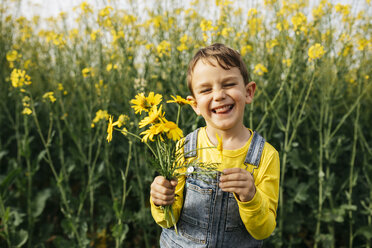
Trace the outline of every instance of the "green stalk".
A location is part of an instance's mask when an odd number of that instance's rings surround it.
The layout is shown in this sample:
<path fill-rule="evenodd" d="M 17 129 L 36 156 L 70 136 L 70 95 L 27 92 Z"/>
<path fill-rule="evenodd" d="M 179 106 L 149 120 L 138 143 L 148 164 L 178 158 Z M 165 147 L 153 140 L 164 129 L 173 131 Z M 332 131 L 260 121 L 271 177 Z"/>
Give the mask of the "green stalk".
<path fill-rule="evenodd" d="M 360 104 L 358 101 L 358 104 L 356 108 L 356 116 L 354 122 L 354 131 L 353 142 L 351 158 L 350 163 L 349 184 L 348 197 L 348 205 L 351 206 L 352 204 L 352 197 L 353 187 L 354 169 L 356 154 L 356 148 L 358 140 L 358 128 L 360 112 Z M 349 220 L 349 247 L 352 248 L 353 246 L 353 215 L 352 210 L 349 210 L 348 214 Z M 359 83 L 358 88 L 358 92 L 360 95 L 361 91 L 361 83 Z"/>
<path fill-rule="evenodd" d="M 1 192 L 0 193 L 0 217 L 2 217 L 2 221 L 1 223 L 3 227 L 2 231 L 5 235 L 4 234 L 8 247 L 11 247 L 11 243 L 9 234 L 8 225 L 8 218 L 3 218 L 6 214 L 8 215 L 7 211 L 10 208 L 6 209 L 5 208 Z"/>
<path fill-rule="evenodd" d="M 145 144 L 151 151 L 156 158 L 157 159 L 158 159 L 158 155 L 157 154 L 150 145 L 146 142 L 144 142 Z M 125 133 L 130 135 L 140 140 L 141 142 L 142 140 L 142 138 L 137 135 L 127 131 Z M 114 128 L 116 129 L 115 130 L 120 131 L 122 130 L 118 129 Z"/>
<path fill-rule="evenodd" d="M 323 184 L 324 175 L 323 168 L 323 142 L 324 144 L 323 137 L 323 126 L 324 110 L 324 106 L 322 103 L 321 106 L 319 124 L 318 130 L 319 134 L 319 154 L 318 175 L 318 206 L 317 221 L 315 233 L 315 241 L 314 248 L 318 248 L 318 237 L 320 234 L 320 229 L 322 212 Z"/>
<path fill-rule="evenodd" d="M 31 102 L 30 106 L 32 110 L 32 114 L 37 130 L 37 131 L 45 149 L 47 157 L 46 160 L 52 172 L 57 183 L 57 186 L 61 195 L 62 201 L 66 209 L 68 214 L 65 213 L 65 215 L 70 221 L 74 222 L 70 215 L 71 215 L 72 212 L 70 208 L 67 200 L 65 191 L 62 185 L 62 181 L 63 179 L 59 177 L 55 169 L 52 159 L 52 157 L 49 150 L 50 140 L 45 140 L 44 136 L 41 130 L 41 129 L 36 112 L 32 97 L 30 94 L 30 102 Z M 75 236 L 78 241 L 80 247 L 83 247 L 81 241 L 80 236 L 75 226 L 74 223 L 71 225 Z M 53 120 L 51 117 L 50 122 L 51 124 Z M 49 116 L 52 117 L 52 115 Z"/>
<path fill-rule="evenodd" d="M 30 150 L 28 140 L 29 131 L 28 126 L 28 117 L 24 116 L 24 125 L 25 131 L 23 148 L 22 149 L 25 156 L 27 168 L 27 186 L 28 184 L 27 193 L 27 208 L 28 228 L 28 232 L 29 236 L 28 241 L 28 247 L 32 246 L 33 229 L 34 223 L 34 219 L 32 215 L 32 180 L 33 174 L 30 161 L 30 156 L 29 152 L 26 152 L 26 149 Z"/>
<path fill-rule="evenodd" d="M 181 106 L 182 105 L 178 104 L 178 110 L 177 115 L 176 124 L 178 127 L 180 116 L 181 110 Z"/>

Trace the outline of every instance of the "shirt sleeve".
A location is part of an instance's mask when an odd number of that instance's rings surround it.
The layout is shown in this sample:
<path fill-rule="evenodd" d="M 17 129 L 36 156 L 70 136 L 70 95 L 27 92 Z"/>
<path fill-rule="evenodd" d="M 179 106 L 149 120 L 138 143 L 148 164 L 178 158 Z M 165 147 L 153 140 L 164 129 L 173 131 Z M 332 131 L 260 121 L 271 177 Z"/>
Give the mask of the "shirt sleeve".
<path fill-rule="evenodd" d="M 172 205 L 173 212 L 177 223 L 178 221 L 183 204 L 183 193 L 185 182 L 185 176 L 181 176 L 176 179 L 178 179 L 178 183 L 176 187 L 175 192 L 176 196 L 175 201 Z M 164 228 L 169 228 L 172 226 L 168 226 L 165 217 L 163 209 L 161 206 L 156 206 L 153 202 L 151 197 L 150 196 L 151 212 L 154 219 L 157 224 Z"/>
<path fill-rule="evenodd" d="M 253 198 L 247 202 L 242 202 L 235 196 L 238 203 L 240 216 L 247 230 L 255 239 L 260 240 L 269 237 L 276 227 L 276 211 L 278 203 L 279 190 L 280 165 L 278 152 L 270 145 L 266 144 L 270 147 L 263 151 L 262 158 L 256 179 L 255 180 L 256 192 Z"/>

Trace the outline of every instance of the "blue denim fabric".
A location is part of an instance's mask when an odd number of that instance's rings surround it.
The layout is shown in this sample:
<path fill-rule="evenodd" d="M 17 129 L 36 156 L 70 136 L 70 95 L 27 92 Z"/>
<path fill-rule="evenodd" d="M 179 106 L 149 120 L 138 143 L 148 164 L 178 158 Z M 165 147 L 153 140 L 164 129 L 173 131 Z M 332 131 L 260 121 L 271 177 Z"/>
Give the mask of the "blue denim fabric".
<path fill-rule="evenodd" d="M 236 248 L 245 247 L 262 247 L 263 241 L 254 239 L 246 229 L 240 217 L 237 203 L 232 193 L 224 192 L 220 189 L 218 185 L 220 174 L 218 171 L 213 178 L 208 178 L 202 175 L 191 175 L 186 180 L 184 205 L 177 225 L 178 231 L 178 236 L 175 232 L 173 228 L 163 229 L 160 239 L 160 247 L 165 248 L 201 248 L 214 247 L 219 248 L 232 247 Z"/>

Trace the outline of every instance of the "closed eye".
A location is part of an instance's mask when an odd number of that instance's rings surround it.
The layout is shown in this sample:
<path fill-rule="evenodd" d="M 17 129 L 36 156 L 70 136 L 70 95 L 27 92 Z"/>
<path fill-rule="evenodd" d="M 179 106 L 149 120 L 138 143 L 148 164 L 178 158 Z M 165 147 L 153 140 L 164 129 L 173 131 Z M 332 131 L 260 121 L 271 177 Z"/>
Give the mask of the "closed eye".
<path fill-rule="evenodd" d="M 205 88 L 203 89 L 202 89 L 198 92 L 203 93 L 207 93 L 211 91 L 211 88 Z"/>
<path fill-rule="evenodd" d="M 226 88 L 226 87 L 229 88 L 227 87 L 232 87 L 236 85 L 236 83 L 229 83 L 225 84 L 222 86 Z"/>

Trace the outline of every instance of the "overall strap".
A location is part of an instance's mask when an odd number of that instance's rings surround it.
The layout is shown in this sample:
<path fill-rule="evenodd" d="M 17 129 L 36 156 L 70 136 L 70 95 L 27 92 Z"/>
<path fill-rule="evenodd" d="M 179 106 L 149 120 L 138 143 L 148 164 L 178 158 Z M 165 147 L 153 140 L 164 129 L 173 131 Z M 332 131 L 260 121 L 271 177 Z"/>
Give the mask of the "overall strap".
<path fill-rule="evenodd" d="M 257 168 L 258 168 L 260 161 L 263 149 L 265 143 L 265 139 L 258 133 L 254 131 L 253 134 L 252 140 L 250 145 L 245 159 L 244 164 L 249 164 L 253 165 Z"/>
<path fill-rule="evenodd" d="M 198 156 L 197 155 L 197 139 L 199 128 L 190 133 L 185 137 L 184 150 L 184 158 L 189 158 Z"/>

